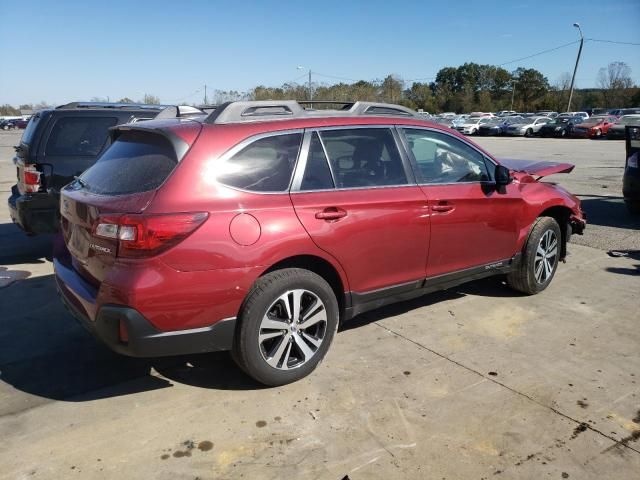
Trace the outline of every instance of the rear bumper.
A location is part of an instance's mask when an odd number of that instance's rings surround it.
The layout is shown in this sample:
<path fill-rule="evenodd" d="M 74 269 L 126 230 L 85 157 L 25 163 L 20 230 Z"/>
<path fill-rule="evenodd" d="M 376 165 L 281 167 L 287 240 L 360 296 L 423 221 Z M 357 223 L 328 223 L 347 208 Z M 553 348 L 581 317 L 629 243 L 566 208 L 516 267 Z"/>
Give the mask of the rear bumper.
<path fill-rule="evenodd" d="M 15 185 L 12 188 L 12 193 L 8 200 L 9 213 L 12 220 L 16 224 L 27 233 L 32 234 L 56 233 L 59 229 L 58 197 L 48 193 L 40 193 L 21 195 Z"/>
<path fill-rule="evenodd" d="M 71 268 L 54 258 L 54 266 L 58 293 L 64 305 L 77 320 L 93 335 L 117 353 L 135 357 L 157 357 L 228 350 L 232 348 L 236 322 L 235 318 L 223 319 L 207 327 L 170 331 L 162 331 L 153 326 L 140 312 L 128 306 L 106 304 L 97 308 L 96 301 L 97 290 L 86 282 Z M 121 332 L 126 332 L 126 339 L 121 338 Z"/>

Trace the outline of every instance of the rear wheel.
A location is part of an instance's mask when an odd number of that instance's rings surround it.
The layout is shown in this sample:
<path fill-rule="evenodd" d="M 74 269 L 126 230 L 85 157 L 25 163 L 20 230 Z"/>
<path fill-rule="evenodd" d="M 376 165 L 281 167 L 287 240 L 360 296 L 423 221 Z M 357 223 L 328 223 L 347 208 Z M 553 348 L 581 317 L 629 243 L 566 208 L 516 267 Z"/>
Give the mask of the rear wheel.
<path fill-rule="evenodd" d="M 516 269 L 507 275 L 507 282 L 512 289 L 531 295 L 536 294 L 547 288 L 555 274 L 559 260 L 562 239 L 560 228 L 556 220 L 550 217 L 538 218 L 531 231 L 520 262 Z"/>
<path fill-rule="evenodd" d="M 333 339 L 338 325 L 339 311 L 334 292 L 323 278 L 310 271 L 292 268 L 269 273 L 258 280 L 248 295 L 241 310 L 233 354 L 233 358 L 244 371 L 256 380 L 268 386 L 283 385 L 300 379 L 312 372 L 324 357 Z"/>
<path fill-rule="evenodd" d="M 600 129 L 596 129 L 595 133 L 595 137 L 598 138 L 600 138 L 602 135 L 602 131 Z"/>

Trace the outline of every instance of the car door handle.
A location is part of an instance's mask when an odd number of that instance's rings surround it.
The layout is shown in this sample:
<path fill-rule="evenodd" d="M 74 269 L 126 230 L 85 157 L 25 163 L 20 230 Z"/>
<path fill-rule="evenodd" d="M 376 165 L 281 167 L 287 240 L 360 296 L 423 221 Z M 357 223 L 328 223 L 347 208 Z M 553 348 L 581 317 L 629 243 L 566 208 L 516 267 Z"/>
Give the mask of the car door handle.
<path fill-rule="evenodd" d="M 449 212 L 455 209 L 454 205 L 446 201 L 441 201 L 431 207 L 432 211 L 437 212 Z"/>
<path fill-rule="evenodd" d="M 341 208 L 335 207 L 329 207 L 315 214 L 315 218 L 325 220 L 337 220 L 347 216 L 347 212 Z"/>

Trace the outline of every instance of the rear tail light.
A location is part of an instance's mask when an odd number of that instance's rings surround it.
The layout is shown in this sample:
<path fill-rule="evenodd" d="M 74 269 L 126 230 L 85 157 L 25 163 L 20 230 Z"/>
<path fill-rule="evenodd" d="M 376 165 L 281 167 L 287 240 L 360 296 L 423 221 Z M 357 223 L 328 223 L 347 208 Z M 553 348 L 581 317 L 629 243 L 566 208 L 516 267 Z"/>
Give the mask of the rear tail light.
<path fill-rule="evenodd" d="M 101 216 L 93 230 L 95 236 L 111 239 L 118 241 L 118 256 L 132 258 L 148 257 L 162 252 L 179 243 L 193 233 L 209 217 L 207 212 L 196 212 L 194 213 L 185 213 L 158 215 L 137 215 Z"/>
<path fill-rule="evenodd" d="M 21 176 L 22 178 L 20 179 L 23 187 L 24 193 L 34 193 L 39 191 L 41 186 L 41 172 L 37 170 L 36 166 L 32 164 L 25 164 L 22 170 Z"/>

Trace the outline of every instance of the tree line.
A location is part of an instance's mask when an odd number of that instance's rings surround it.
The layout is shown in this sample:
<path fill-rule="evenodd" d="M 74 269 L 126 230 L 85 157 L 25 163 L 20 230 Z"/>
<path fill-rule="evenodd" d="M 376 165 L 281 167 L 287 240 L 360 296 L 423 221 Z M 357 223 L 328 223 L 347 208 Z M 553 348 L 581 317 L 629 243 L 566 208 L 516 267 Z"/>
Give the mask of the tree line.
<path fill-rule="evenodd" d="M 309 84 L 286 83 L 278 87 L 258 86 L 246 92 L 236 91 L 215 90 L 212 98 L 214 104 L 237 100 L 279 100 L 283 99 L 327 101 L 353 101 L 357 100 L 396 103 L 433 113 L 444 112 L 496 111 L 501 110 L 532 111 L 546 109 L 563 112 L 567 106 L 571 76 L 565 72 L 553 84 L 538 70 L 531 68 L 519 68 L 510 72 L 499 66 L 477 64 L 472 62 L 456 67 L 446 67 L 439 70 L 432 82 L 405 81 L 397 75 L 389 75 L 381 80 L 361 80 L 349 83 L 328 84 L 313 82 Z M 596 81 L 597 88 L 575 89 L 571 109 L 598 108 L 619 108 L 640 106 L 640 88 L 633 83 L 629 66 L 623 62 L 615 61 L 599 70 Z M 18 115 L 20 109 L 41 109 L 45 102 L 37 105 L 20 105 L 17 109 L 9 105 L 0 105 L 0 115 Z M 146 93 L 139 103 L 161 104 L 160 98 Z M 124 97 L 117 102 L 134 103 L 130 98 Z M 92 101 L 109 101 L 104 97 L 92 97 Z"/>

